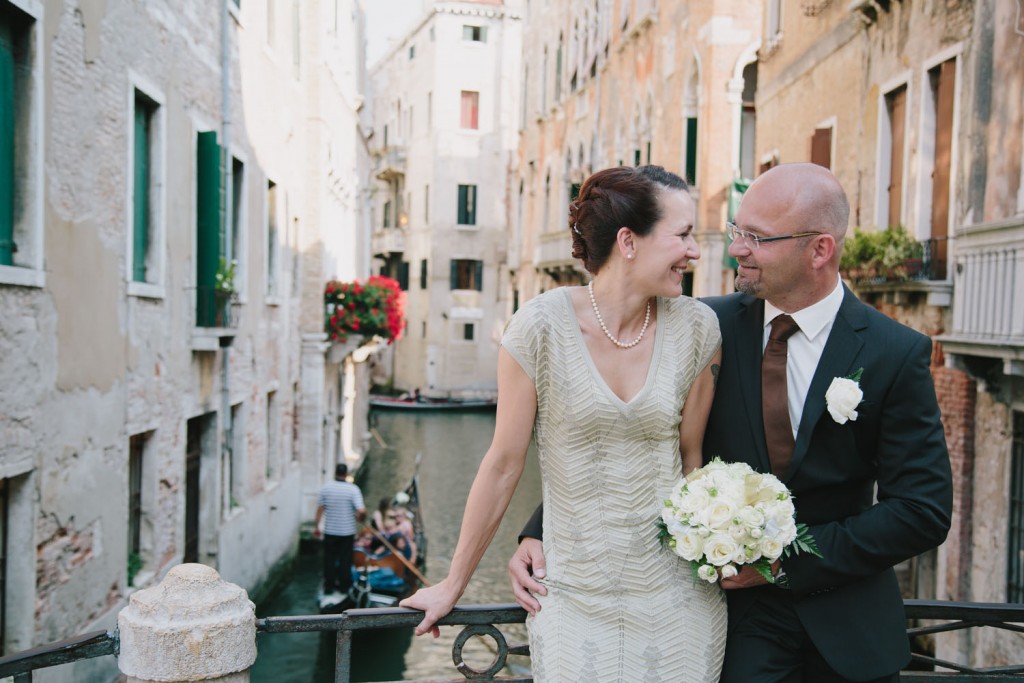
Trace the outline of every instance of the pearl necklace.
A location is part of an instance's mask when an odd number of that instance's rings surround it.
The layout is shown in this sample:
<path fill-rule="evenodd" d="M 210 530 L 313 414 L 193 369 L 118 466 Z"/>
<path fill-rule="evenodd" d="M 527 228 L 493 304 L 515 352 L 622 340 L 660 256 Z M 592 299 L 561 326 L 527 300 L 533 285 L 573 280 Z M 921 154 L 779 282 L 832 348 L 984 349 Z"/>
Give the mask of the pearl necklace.
<path fill-rule="evenodd" d="M 651 309 L 650 298 L 647 302 L 645 316 L 643 324 L 639 334 L 634 340 L 628 343 L 621 341 L 611 334 L 607 327 L 599 310 L 596 301 L 593 290 L 593 279 L 588 284 L 588 292 L 596 318 L 601 328 L 609 340 L 619 348 L 626 349 L 634 347 L 641 341 L 644 336 L 650 320 Z"/>

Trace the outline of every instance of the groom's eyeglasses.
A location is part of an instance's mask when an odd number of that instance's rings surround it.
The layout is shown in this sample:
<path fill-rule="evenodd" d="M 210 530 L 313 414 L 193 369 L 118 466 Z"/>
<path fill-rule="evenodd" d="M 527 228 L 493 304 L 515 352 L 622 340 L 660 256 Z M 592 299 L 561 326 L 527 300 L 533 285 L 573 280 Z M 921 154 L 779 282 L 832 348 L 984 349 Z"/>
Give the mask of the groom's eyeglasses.
<path fill-rule="evenodd" d="M 733 222 L 726 222 L 726 231 L 733 243 L 741 240 L 750 250 L 755 250 L 762 244 L 801 237 L 805 237 L 824 234 L 817 231 L 805 232 L 773 237 L 762 237 L 739 228 Z"/>

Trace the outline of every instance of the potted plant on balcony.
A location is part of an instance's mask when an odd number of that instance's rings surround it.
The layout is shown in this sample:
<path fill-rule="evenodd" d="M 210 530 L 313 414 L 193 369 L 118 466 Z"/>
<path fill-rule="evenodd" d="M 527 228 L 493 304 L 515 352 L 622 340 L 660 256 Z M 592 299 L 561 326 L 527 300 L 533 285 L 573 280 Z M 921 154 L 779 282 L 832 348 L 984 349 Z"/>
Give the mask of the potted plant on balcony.
<path fill-rule="evenodd" d="M 390 344 L 400 338 L 405 326 L 404 307 L 405 297 L 396 280 L 382 276 L 372 276 L 364 281 L 357 280 L 350 282 L 331 281 L 326 284 L 324 292 L 325 310 L 325 330 L 332 341 L 345 343 L 350 335 L 361 335 L 367 338 L 375 336 L 383 338 Z"/>
<path fill-rule="evenodd" d="M 231 327 L 238 315 L 234 315 L 233 306 L 238 303 L 238 295 L 236 285 L 236 275 L 237 261 L 221 258 L 219 266 L 215 275 L 214 290 L 214 295 L 216 319 L 216 327 Z"/>
<path fill-rule="evenodd" d="M 901 226 L 896 226 L 887 230 L 863 230 L 858 227 L 846 239 L 840 262 L 840 270 L 844 277 L 855 283 L 894 281 L 904 281 L 916 276 L 922 269 L 923 245 L 915 239 Z"/>

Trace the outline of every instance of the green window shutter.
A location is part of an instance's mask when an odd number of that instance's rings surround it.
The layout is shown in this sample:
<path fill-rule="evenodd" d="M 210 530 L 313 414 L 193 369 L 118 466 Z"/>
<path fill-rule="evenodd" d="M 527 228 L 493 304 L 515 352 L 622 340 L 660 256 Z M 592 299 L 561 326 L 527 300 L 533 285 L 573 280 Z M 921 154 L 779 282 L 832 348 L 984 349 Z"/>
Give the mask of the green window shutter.
<path fill-rule="evenodd" d="M 468 224 L 469 220 L 467 210 L 467 199 L 469 186 L 465 185 L 458 185 L 458 209 L 457 220 L 460 225 Z"/>
<path fill-rule="evenodd" d="M 458 288 L 458 260 L 450 260 L 450 289 L 454 290 Z"/>
<path fill-rule="evenodd" d="M 148 109 L 144 101 L 136 96 L 135 103 L 134 144 L 134 164 L 133 259 L 132 280 L 140 282 L 146 281 L 146 255 L 148 250 L 149 230 L 149 196 L 150 184 L 149 166 L 150 118 Z"/>
<path fill-rule="evenodd" d="M 478 260 L 474 262 L 475 268 L 475 272 L 474 283 L 476 291 L 482 291 L 483 266 L 483 262 Z"/>
<path fill-rule="evenodd" d="M 0 7 L 0 265 L 13 265 L 14 205 L 14 143 L 15 79 L 14 34 L 10 14 Z"/>
<path fill-rule="evenodd" d="M 201 327 L 211 327 L 216 325 L 217 311 L 215 284 L 221 256 L 221 174 L 220 167 L 221 155 L 215 132 L 199 132 L 197 144 L 197 250 L 196 256 L 197 274 L 197 307 L 196 324 Z"/>
<path fill-rule="evenodd" d="M 697 181 L 696 175 L 697 169 L 697 153 L 698 119 L 694 117 L 686 118 L 686 180 L 690 183 L 696 185 Z"/>
<path fill-rule="evenodd" d="M 410 265 L 408 261 L 403 261 L 398 264 L 398 278 L 399 288 L 403 291 L 409 291 L 409 279 Z"/>

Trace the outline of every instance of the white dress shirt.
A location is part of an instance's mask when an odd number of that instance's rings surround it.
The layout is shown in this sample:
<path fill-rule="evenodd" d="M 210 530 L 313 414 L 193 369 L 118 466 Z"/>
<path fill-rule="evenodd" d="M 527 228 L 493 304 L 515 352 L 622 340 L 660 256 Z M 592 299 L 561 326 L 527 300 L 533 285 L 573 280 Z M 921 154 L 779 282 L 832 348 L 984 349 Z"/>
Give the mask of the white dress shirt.
<path fill-rule="evenodd" d="M 844 297 L 844 291 L 841 279 L 837 279 L 837 285 L 830 294 L 815 304 L 790 314 L 800 329 L 788 339 L 787 382 L 788 406 L 795 441 L 809 387 Z M 771 321 L 785 313 L 765 300 L 764 324 L 762 350 L 766 347 L 771 329 Z"/>

